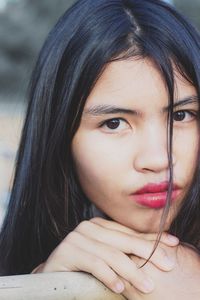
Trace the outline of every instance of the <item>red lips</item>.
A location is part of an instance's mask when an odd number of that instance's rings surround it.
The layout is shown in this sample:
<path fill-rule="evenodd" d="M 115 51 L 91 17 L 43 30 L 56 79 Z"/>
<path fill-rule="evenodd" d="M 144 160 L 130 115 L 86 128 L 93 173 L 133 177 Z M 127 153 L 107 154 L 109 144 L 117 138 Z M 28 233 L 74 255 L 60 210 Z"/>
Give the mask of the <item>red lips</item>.
<path fill-rule="evenodd" d="M 153 193 L 158 193 L 167 191 L 169 187 L 169 182 L 162 182 L 157 184 L 153 183 L 148 184 L 139 190 L 134 193 L 134 194 L 138 194 Z M 179 189 L 179 187 L 175 184 L 173 184 L 173 190 Z"/>
<path fill-rule="evenodd" d="M 162 182 L 157 184 L 153 183 L 148 184 L 142 188 L 131 195 L 131 199 L 140 205 L 143 206 L 150 208 L 158 209 L 162 208 L 166 205 L 167 197 L 167 193 L 169 186 L 169 182 Z M 180 193 L 180 190 L 178 186 L 179 185 L 173 184 L 173 188 L 171 196 L 171 200 L 174 201 Z"/>

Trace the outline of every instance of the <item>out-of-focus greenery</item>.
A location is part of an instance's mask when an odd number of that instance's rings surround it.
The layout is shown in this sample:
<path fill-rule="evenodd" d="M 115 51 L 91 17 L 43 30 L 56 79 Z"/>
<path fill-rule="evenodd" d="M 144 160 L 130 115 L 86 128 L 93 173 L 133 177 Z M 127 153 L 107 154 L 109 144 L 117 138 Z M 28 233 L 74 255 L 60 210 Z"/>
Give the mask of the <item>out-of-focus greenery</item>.
<path fill-rule="evenodd" d="M 32 68 L 40 48 L 47 34 L 58 18 L 75 0 L 18 0 L 14 1 L 10 1 L 5 12 L 0 12 L 0 100 L 16 100 L 23 99 Z M 175 6 L 192 20 L 200 29 L 200 0 L 173 0 Z"/>

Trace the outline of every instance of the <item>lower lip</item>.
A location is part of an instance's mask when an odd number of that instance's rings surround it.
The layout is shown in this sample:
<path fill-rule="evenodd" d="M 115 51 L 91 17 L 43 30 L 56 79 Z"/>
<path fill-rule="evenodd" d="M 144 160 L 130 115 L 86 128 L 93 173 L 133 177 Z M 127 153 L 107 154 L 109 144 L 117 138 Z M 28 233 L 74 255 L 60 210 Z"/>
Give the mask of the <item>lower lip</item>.
<path fill-rule="evenodd" d="M 159 193 L 153 193 L 139 194 L 135 194 L 131 195 L 131 196 L 133 200 L 134 201 L 142 206 L 150 208 L 158 209 L 163 208 L 165 207 L 167 199 L 167 192 L 161 192 Z M 180 194 L 180 190 L 173 190 L 171 197 L 172 202 L 173 201 L 176 200 L 179 194 Z"/>

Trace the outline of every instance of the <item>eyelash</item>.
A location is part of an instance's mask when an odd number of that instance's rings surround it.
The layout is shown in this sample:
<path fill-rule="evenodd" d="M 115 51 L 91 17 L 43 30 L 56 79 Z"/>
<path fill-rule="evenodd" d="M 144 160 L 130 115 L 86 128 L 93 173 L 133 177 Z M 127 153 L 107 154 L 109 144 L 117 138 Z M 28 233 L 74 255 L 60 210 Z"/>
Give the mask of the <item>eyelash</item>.
<path fill-rule="evenodd" d="M 193 117 L 193 119 L 198 117 L 198 113 L 196 111 L 186 110 L 178 110 L 173 112 L 173 116 L 175 116 L 175 114 L 182 113 L 189 114 L 192 119 Z M 122 121 L 126 123 L 126 124 L 130 124 L 123 118 L 110 118 L 112 119 L 108 119 L 100 123 L 99 126 L 101 128 L 109 124 L 108 123 L 108 122 L 115 121 Z M 114 128 L 112 129 L 107 126 L 107 130 L 108 129 L 112 131 L 116 131 L 116 130 L 119 126 L 116 128 Z M 174 122 L 182 122 L 183 124 L 184 120 L 180 120 L 178 121 L 174 120 Z M 190 121 L 186 121 L 184 122 L 188 122 Z"/>
<path fill-rule="evenodd" d="M 109 123 L 107 122 L 116 121 L 122 121 L 126 123 L 128 126 L 128 123 L 125 119 L 121 118 L 111 118 L 113 119 L 108 119 L 100 123 L 99 126 L 101 128 L 107 125 Z M 108 129 L 112 131 L 115 131 L 118 127 L 114 129 L 112 129 L 107 126 L 107 130 Z"/>
<path fill-rule="evenodd" d="M 179 111 L 174 111 L 173 114 L 173 116 L 178 113 L 182 113 L 189 114 L 192 119 L 194 119 L 198 117 L 198 112 L 197 111 L 185 110 L 177 110 Z M 184 122 L 184 121 L 185 120 L 180 120 L 178 121 L 174 120 L 174 122 Z M 185 122 L 189 122 L 190 121 L 185 121 Z"/>

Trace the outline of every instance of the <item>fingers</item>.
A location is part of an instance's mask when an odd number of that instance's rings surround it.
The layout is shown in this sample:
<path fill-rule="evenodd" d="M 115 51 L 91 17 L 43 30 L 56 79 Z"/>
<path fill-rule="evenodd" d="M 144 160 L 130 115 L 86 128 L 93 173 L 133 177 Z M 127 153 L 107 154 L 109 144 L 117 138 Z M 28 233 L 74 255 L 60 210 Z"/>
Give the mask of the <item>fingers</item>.
<path fill-rule="evenodd" d="M 117 249 L 124 253 L 129 254 L 134 254 L 134 255 L 148 260 L 150 256 L 154 247 L 154 241 L 146 240 L 137 236 L 131 235 L 120 231 L 112 230 L 106 228 L 95 223 L 88 221 L 84 221 L 74 230 L 81 234 L 86 236 L 95 241 L 103 243 L 110 246 L 115 249 Z M 173 269 L 175 262 L 168 257 L 166 251 L 159 246 L 153 255 L 150 259 L 151 262 L 160 269 L 164 271 L 169 271 Z"/>
<path fill-rule="evenodd" d="M 139 297 L 140 295 L 139 291 L 127 281 L 124 279 L 122 279 L 124 285 L 124 289 L 122 293 L 122 294 L 127 300 L 131 300 L 142 299 L 144 298 L 144 295 L 141 296 L 143 297 Z M 149 296 L 148 294 L 147 297 Z"/>
<path fill-rule="evenodd" d="M 179 243 L 179 239 L 177 237 L 165 232 L 163 232 L 160 239 L 160 242 L 168 246 L 174 247 L 178 245 Z M 158 233 L 150 233 L 146 234 L 142 233 L 139 236 L 142 238 L 147 239 L 145 240 L 156 241 L 158 238 Z"/>
<path fill-rule="evenodd" d="M 115 271 L 99 257 L 95 255 L 90 252 L 86 251 L 82 248 L 73 244 L 71 242 L 76 234 L 71 233 L 68 239 L 65 239 L 51 255 L 46 262 L 43 267 L 43 272 L 57 272 L 61 271 L 66 272 L 81 271 L 89 273 L 102 282 L 103 284 L 116 293 L 121 293 L 124 289 L 124 285 L 122 281 Z"/>
<path fill-rule="evenodd" d="M 136 236 L 152 241 L 156 241 L 158 237 L 158 233 L 140 233 L 136 231 L 118 223 L 114 221 L 112 221 L 97 217 L 93 218 L 90 221 L 101 226 L 105 228 L 122 232 L 132 235 Z M 161 236 L 160 242 L 161 242 L 169 246 L 177 246 L 179 243 L 179 239 L 176 237 L 172 235 L 165 232 L 163 232 Z"/>
<path fill-rule="evenodd" d="M 96 217 L 89 220 L 94 223 L 99 225 L 108 229 L 115 230 L 129 234 L 139 235 L 139 233 L 138 233 L 134 230 L 129 228 L 114 221 L 107 220 L 99 217 Z"/>
<path fill-rule="evenodd" d="M 87 266 L 87 272 L 92 274 L 99 279 L 110 288 L 111 285 L 109 280 L 114 276 L 114 274 L 110 278 L 110 270 L 113 270 L 115 274 L 115 277 L 112 281 L 118 279 L 119 279 L 119 275 L 124 278 L 128 281 L 139 290 L 144 293 L 148 293 L 152 291 L 154 287 L 152 280 L 145 275 L 142 270 L 138 269 L 137 265 L 126 255 L 117 249 L 111 247 L 107 245 L 97 241 L 92 240 L 77 232 L 73 232 L 68 240 L 68 244 L 69 242 L 76 250 L 77 248 L 81 249 L 81 253 L 90 253 L 91 257 L 86 263 L 87 256 L 84 256 L 84 262 L 80 261 L 80 268 L 86 271 L 85 267 Z"/>
<path fill-rule="evenodd" d="M 138 233 L 133 230 L 115 222 L 106 220 L 100 218 L 96 218 L 89 221 L 84 221 L 79 224 L 74 231 L 71 232 L 52 253 L 47 260 L 42 266 L 41 272 L 70 271 L 81 271 L 90 273 L 112 290 L 117 293 L 121 293 L 125 288 L 121 278 L 128 282 L 138 291 L 145 293 L 150 293 L 154 288 L 154 284 L 150 278 L 144 272 L 143 268 L 139 268 L 136 260 L 130 258 L 132 255 L 139 258 L 148 259 L 152 251 L 155 242 L 153 234 L 147 235 Z M 162 270 L 167 271 L 172 269 L 172 262 L 169 262 L 167 252 L 161 246 L 162 242 L 150 259 L 152 263 Z M 163 239 L 167 238 L 163 234 Z M 170 247 L 164 246 L 168 249 Z"/>
<path fill-rule="evenodd" d="M 112 270 L 110 266 L 106 264 L 103 260 L 94 255 L 91 254 L 86 251 L 81 250 L 77 248 L 73 248 L 73 253 L 75 250 L 75 255 L 78 259 L 79 256 L 78 262 L 77 260 L 76 263 L 78 266 L 80 271 L 83 271 L 91 274 L 96 278 L 102 282 L 103 284 L 116 293 L 121 293 L 124 289 L 124 285 L 123 283 L 117 274 Z"/>
<path fill-rule="evenodd" d="M 153 283 L 144 276 L 141 270 L 138 270 L 134 262 L 126 256 L 126 255 L 116 251 L 115 249 L 111 250 L 106 245 L 95 243 L 87 238 L 76 232 L 71 232 L 50 256 L 45 264 L 44 263 L 42 272 L 73 271 L 83 271 L 91 274 L 116 293 L 121 293 L 124 289 L 124 285 L 120 277 L 120 275 L 128 280 L 140 290 L 145 293 L 151 292 L 153 288 Z M 116 253 L 114 258 L 113 256 L 114 250 Z"/>

